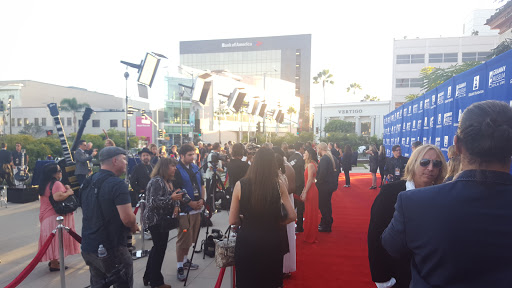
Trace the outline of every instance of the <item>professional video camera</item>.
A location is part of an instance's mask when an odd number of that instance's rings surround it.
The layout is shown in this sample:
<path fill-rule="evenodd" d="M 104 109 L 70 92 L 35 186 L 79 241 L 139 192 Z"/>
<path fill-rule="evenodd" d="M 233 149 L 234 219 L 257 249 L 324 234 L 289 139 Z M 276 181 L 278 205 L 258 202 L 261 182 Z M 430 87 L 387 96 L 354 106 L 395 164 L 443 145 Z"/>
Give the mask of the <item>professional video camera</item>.
<path fill-rule="evenodd" d="M 221 154 L 217 152 L 211 152 L 211 159 L 210 163 L 216 168 L 216 164 L 217 165 L 219 160 L 222 161 L 228 161 L 229 158 L 230 160 L 230 156 L 228 155 Z"/>

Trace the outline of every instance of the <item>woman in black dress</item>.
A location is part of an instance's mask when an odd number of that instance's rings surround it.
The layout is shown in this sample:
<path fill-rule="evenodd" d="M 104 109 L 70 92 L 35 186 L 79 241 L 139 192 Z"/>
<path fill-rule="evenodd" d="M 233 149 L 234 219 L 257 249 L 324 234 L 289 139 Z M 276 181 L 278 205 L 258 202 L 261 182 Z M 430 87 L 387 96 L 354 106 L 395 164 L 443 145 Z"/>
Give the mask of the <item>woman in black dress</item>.
<path fill-rule="evenodd" d="M 372 176 L 372 186 L 368 189 L 376 189 L 377 187 L 377 179 L 376 175 L 378 167 L 378 152 L 375 145 L 371 144 L 370 149 L 366 151 L 366 154 L 369 154 L 369 163 L 370 169 L 369 169 Z"/>
<path fill-rule="evenodd" d="M 286 252 L 287 240 L 281 236 L 282 225 L 295 221 L 296 215 L 289 199 L 285 184 L 278 177 L 278 170 L 273 150 L 267 148 L 260 148 L 254 157 L 246 176 L 236 183 L 233 194 L 229 218 L 230 225 L 241 225 L 236 240 L 235 256 L 236 270 L 236 288 L 257 287 L 274 288 L 283 286 L 283 256 Z M 287 219 L 283 220 L 281 216 L 281 203 L 283 203 L 288 215 Z"/>
<path fill-rule="evenodd" d="M 384 145 L 380 145 L 380 147 L 378 157 L 378 163 L 379 171 L 381 178 L 381 184 L 378 188 L 382 187 L 385 175 L 384 169 L 386 161 L 386 152 L 385 147 Z"/>

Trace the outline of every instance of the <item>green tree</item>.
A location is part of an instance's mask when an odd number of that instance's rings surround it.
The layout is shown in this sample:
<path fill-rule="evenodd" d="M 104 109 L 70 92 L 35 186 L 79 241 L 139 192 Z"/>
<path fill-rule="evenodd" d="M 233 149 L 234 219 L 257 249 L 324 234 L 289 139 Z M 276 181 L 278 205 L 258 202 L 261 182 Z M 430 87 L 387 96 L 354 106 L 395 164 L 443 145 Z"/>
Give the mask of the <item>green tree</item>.
<path fill-rule="evenodd" d="M 324 131 L 327 133 L 354 133 L 355 131 L 355 124 L 356 123 L 347 121 L 335 119 L 336 120 L 330 120 L 325 126 Z"/>
<path fill-rule="evenodd" d="M 491 50 L 491 54 L 486 58 L 489 59 L 490 59 L 500 55 L 512 49 L 512 38 L 507 38 L 499 44 L 493 49 Z"/>
<path fill-rule="evenodd" d="M 78 103 L 77 99 L 73 97 L 74 98 L 65 98 L 61 100 L 60 105 L 60 110 L 65 111 L 71 111 L 73 114 L 73 119 L 74 131 L 76 134 L 77 130 L 77 123 L 76 112 L 80 111 L 86 108 L 90 107 L 90 105 L 86 103 Z"/>
<path fill-rule="evenodd" d="M 481 61 L 471 61 L 460 64 L 455 64 L 445 68 L 434 67 L 430 66 L 422 68 L 420 72 L 420 78 L 423 83 L 421 88 L 424 93 L 433 89 L 456 75 L 473 68 L 481 64 Z"/>
<path fill-rule="evenodd" d="M 334 81 L 332 80 L 333 76 L 329 71 L 328 69 L 324 69 L 315 76 L 313 78 L 313 84 L 318 84 L 322 83 L 323 92 L 324 98 L 323 104 L 325 104 L 325 88 L 326 84 L 329 84 L 334 85 Z M 322 124 L 323 120 L 322 119 L 322 115 L 320 115 L 320 131 L 322 131 Z"/>
<path fill-rule="evenodd" d="M 19 131 L 19 134 L 32 135 L 38 137 L 36 136 L 41 136 L 43 135 L 45 131 L 41 126 L 33 124 L 34 123 L 30 123 L 26 125 Z"/>
<path fill-rule="evenodd" d="M 410 94 L 405 97 L 405 101 L 408 102 L 413 100 L 423 95 L 424 94 Z"/>
<path fill-rule="evenodd" d="M 360 84 L 353 82 L 355 83 L 351 83 L 347 88 L 347 92 L 350 92 L 352 90 L 355 97 L 355 95 L 357 90 L 362 90 L 362 86 Z"/>
<path fill-rule="evenodd" d="M 326 84 L 330 84 L 333 85 L 334 83 L 333 79 L 332 81 L 333 76 L 334 75 L 330 74 L 328 69 L 324 69 L 315 76 L 313 78 L 313 84 L 318 84 L 322 83 L 324 98 L 323 104 L 325 104 L 325 88 Z"/>
<path fill-rule="evenodd" d="M 381 101 L 379 100 L 381 99 L 376 96 L 372 96 L 368 94 L 366 94 L 363 98 L 362 102 L 369 101 Z"/>

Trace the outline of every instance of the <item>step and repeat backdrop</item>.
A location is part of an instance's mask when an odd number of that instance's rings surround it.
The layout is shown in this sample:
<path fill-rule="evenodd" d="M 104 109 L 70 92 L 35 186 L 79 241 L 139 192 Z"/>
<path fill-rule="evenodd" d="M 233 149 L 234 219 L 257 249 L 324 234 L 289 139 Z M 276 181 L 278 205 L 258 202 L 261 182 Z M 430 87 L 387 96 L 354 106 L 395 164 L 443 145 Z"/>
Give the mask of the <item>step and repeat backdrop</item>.
<path fill-rule="evenodd" d="M 384 134 L 383 139 L 388 158 L 392 156 L 391 149 L 393 145 L 401 145 L 403 157 L 411 157 L 411 144 L 416 141 L 420 141 L 425 144 L 433 144 L 440 148 L 447 159 L 447 148 L 453 144 L 453 139 L 456 134 L 458 124 L 465 109 L 473 103 L 488 100 L 500 100 L 512 105 L 512 50 L 511 50 L 472 69 L 455 76 L 434 89 L 429 91 L 420 97 L 401 106 L 384 117 Z"/>

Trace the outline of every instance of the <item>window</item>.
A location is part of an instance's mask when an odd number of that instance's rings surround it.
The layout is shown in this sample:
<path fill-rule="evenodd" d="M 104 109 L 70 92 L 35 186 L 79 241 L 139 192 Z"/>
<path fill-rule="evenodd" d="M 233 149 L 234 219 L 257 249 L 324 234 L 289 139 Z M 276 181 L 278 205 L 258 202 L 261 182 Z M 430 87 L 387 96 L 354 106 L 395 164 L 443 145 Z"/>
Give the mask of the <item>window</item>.
<path fill-rule="evenodd" d="M 30 123 L 29 122 L 28 118 L 24 118 L 24 126 L 26 126 Z"/>
<path fill-rule="evenodd" d="M 458 62 L 458 53 L 437 53 L 433 54 L 429 54 L 429 63 L 451 63 Z"/>
<path fill-rule="evenodd" d="M 114 120 L 110 120 L 110 126 L 111 128 L 115 128 L 118 127 L 118 120 L 116 119 Z"/>
<path fill-rule="evenodd" d="M 22 120 L 24 119 L 20 118 L 17 118 L 17 126 L 20 127 L 22 126 Z"/>
<path fill-rule="evenodd" d="M 425 58 L 424 54 L 408 54 L 404 55 L 397 55 L 396 64 L 410 64 L 423 63 L 425 62 Z"/>
<path fill-rule="evenodd" d="M 72 126 L 72 118 L 71 117 L 67 117 L 66 121 L 67 120 L 66 122 L 68 123 L 65 125 L 69 126 Z"/>
<path fill-rule="evenodd" d="M 41 126 L 46 126 L 47 125 L 46 120 L 46 118 L 41 118 Z"/>
<path fill-rule="evenodd" d="M 486 58 L 492 53 L 490 52 L 469 52 L 465 53 L 462 53 L 462 60 L 463 62 L 478 61 L 483 61 L 487 60 Z"/>
<path fill-rule="evenodd" d="M 34 118 L 34 124 L 35 126 L 39 126 L 39 118 Z"/>
<path fill-rule="evenodd" d="M 126 119 L 123 119 L 122 122 L 122 127 L 125 128 L 126 128 Z M 128 119 L 128 128 L 130 128 L 131 122 L 130 124 L 130 119 Z"/>
<path fill-rule="evenodd" d="M 92 120 L 92 127 L 100 127 L 100 120 Z"/>
<path fill-rule="evenodd" d="M 397 78 L 396 81 L 396 88 L 403 88 L 418 87 L 422 87 L 423 81 L 420 79 L 422 78 Z"/>

